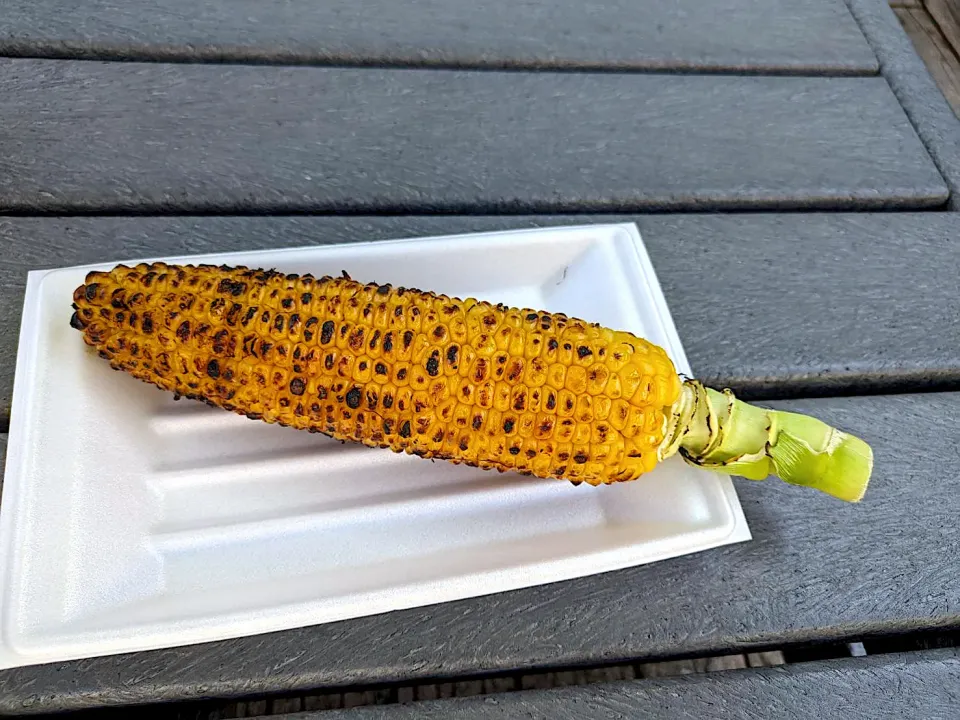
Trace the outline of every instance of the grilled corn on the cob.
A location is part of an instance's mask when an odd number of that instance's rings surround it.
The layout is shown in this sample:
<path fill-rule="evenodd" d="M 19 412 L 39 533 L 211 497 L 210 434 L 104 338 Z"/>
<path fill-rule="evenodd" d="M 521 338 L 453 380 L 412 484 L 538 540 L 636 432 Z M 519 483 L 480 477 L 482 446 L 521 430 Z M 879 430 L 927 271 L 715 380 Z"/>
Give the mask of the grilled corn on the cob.
<path fill-rule="evenodd" d="M 90 273 L 75 291 L 71 323 L 111 366 L 173 393 L 269 422 L 429 458 L 596 485 L 636 479 L 677 451 L 690 463 L 760 480 L 774 473 L 789 482 L 810 485 L 847 500 L 861 499 L 873 460 L 868 445 L 809 417 L 757 408 L 678 376 L 666 351 L 642 338 L 568 316 L 353 280 L 347 276 L 318 278 L 238 267 L 153 264 Z"/>

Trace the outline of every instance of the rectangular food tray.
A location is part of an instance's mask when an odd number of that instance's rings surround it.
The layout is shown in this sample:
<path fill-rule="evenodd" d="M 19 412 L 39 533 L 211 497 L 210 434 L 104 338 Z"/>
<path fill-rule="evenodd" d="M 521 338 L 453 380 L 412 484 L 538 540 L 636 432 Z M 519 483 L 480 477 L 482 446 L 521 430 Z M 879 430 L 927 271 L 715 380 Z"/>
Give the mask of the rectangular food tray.
<path fill-rule="evenodd" d="M 118 261 L 28 274 L 0 518 L 0 668 L 191 644 L 304 626 L 498 592 L 634 566 L 751 538 L 730 479 L 671 459 L 638 481 L 599 488 L 487 471 L 336 442 L 324 436 L 269 425 L 171 395 L 108 367 L 69 325 L 73 292 L 90 269 L 110 269 Z M 636 225 L 621 223 L 168 258 L 168 262 L 239 264 L 321 276 L 347 270 L 356 280 L 385 282 L 557 312 L 633 332 L 665 347 L 681 373 L 692 374 Z"/>

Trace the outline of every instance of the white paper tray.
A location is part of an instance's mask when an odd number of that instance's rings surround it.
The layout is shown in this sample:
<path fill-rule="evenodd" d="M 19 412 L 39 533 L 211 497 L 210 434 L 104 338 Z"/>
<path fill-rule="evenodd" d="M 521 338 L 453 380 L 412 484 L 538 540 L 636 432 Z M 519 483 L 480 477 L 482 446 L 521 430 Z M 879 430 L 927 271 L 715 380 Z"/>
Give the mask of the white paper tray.
<path fill-rule="evenodd" d="M 90 269 L 112 268 L 114 262 L 28 274 L 0 522 L 0 668 L 196 643 L 309 625 L 547 583 L 646 563 L 751 538 L 730 478 L 691 468 L 675 457 L 638 481 L 600 488 L 484 471 L 336 442 L 322 436 L 269 425 L 172 396 L 108 367 L 68 325 L 72 292 Z M 681 372 L 692 374 L 637 228 L 630 224 L 558 228 L 164 259 L 169 261 L 229 263 L 324 275 L 346 270 L 355 277 L 560 312 L 632 331 L 665 346 Z"/>

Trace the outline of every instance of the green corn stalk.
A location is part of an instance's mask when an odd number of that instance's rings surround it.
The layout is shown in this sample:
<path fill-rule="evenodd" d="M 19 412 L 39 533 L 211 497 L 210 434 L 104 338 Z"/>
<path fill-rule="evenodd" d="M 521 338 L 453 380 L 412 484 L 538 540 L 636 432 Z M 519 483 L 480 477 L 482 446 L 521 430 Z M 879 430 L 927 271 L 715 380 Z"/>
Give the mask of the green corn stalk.
<path fill-rule="evenodd" d="M 673 407 L 665 438 L 659 449 L 661 461 L 677 453 L 691 465 L 752 480 L 763 480 L 773 475 L 788 483 L 810 487 L 848 502 L 859 502 L 865 494 L 873 466 L 873 452 L 868 444 L 815 418 L 801 414 L 760 408 L 737 399 L 730 390 L 718 391 L 705 387 L 696 380 L 685 380 L 681 396 Z"/>

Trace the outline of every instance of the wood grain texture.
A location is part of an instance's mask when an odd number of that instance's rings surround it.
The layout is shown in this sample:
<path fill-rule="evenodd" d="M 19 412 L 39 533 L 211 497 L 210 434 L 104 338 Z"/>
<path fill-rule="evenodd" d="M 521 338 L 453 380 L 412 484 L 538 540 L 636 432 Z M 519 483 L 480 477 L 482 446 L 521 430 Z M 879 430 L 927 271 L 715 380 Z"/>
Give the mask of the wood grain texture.
<path fill-rule="evenodd" d="M 924 6 L 936 23 L 954 53 L 960 53 L 960 0 L 924 0 Z"/>
<path fill-rule="evenodd" d="M 166 59 L 466 66 L 790 71 L 794 72 L 876 73 L 877 61 L 841 0 L 718 0 L 706 8 L 697 0 L 605 0 L 544 4 L 535 0 L 489 0 L 479 3 L 443 0 L 367 0 L 361 4 L 350 0 L 288 0 L 282 3 L 236 0 L 226 3 L 199 3 L 192 0 L 129 1 L 95 0 L 77 6 L 52 0 L 5 0 L 0 53 L 33 56 Z"/>
<path fill-rule="evenodd" d="M 883 76 L 888 82 L 951 190 L 948 209 L 960 210 L 960 121 L 938 87 L 886 0 L 845 0 L 880 62 Z"/>
<path fill-rule="evenodd" d="M 747 398 L 910 390 L 960 386 L 959 332 L 960 296 L 955 269 L 960 260 L 960 227 L 952 213 L 798 214 L 486 217 L 86 218 L 0 218 L 0 245 L 9 249 L 0 259 L 0 420 L 8 418 L 26 275 L 30 270 L 145 257 L 271 248 L 583 223 L 638 222 L 694 372 L 711 385 L 730 386 Z"/>
<path fill-rule="evenodd" d="M 880 77 L 842 78 L 639 75 L 616 73 L 541 73 L 6 60 L 0 62 L 0 116 L 4 117 L 4 151 L 0 156 L 0 210 L 27 212 L 450 212 L 471 213 L 768 208 L 916 208 L 940 205 L 948 198 L 947 188 L 885 81 Z"/>
<path fill-rule="evenodd" d="M 927 10 L 922 8 L 896 8 L 897 16 L 941 91 L 956 113 L 960 113 L 960 60 Z"/>
<path fill-rule="evenodd" d="M 192 647 L 11 670 L 0 673 L 0 713 L 22 713 L 170 699 L 235 696 L 416 679 L 438 682 L 461 674 L 659 659 L 683 653 L 692 656 L 753 652 L 800 642 L 858 640 L 878 634 L 960 626 L 960 577 L 955 568 L 960 551 L 960 453 L 954 450 L 960 443 L 960 392 L 778 402 L 776 408 L 808 413 L 863 437 L 875 449 L 876 469 L 865 501 L 856 505 L 773 480 L 765 482 L 737 481 L 738 492 L 754 537 L 752 541 L 632 569 L 479 598 L 301 629 Z"/>
<path fill-rule="evenodd" d="M 819 718 L 823 720 L 845 720 L 852 717 L 868 717 L 874 720 L 921 718 L 928 720 L 948 720 L 955 717 L 960 698 L 960 649 L 944 651 L 818 662 L 774 668 L 713 673 L 683 677 L 500 694 L 493 696 L 353 709 L 319 714 L 311 713 L 282 716 L 281 720 L 391 720 L 442 718 L 452 720 L 494 720 L 500 718 L 527 718 L 597 720 L 609 718 L 699 720 L 703 718 L 737 717 L 746 720 L 778 720 L 782 718 Z"/>

